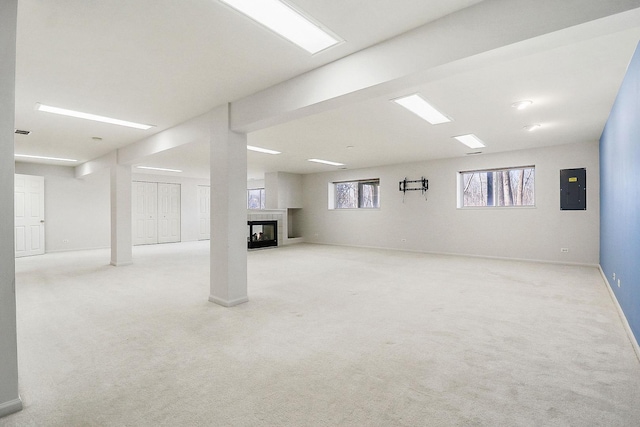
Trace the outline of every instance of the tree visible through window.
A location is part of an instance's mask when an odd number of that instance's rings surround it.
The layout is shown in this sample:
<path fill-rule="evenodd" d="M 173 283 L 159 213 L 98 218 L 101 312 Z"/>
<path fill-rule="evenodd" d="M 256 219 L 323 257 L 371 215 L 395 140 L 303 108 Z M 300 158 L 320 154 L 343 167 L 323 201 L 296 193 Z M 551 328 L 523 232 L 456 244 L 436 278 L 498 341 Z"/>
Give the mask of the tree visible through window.
<path fill-rule="evenodd" d="M 335 201 L 334 208 L 339 209 L 364 208 L 379 208 L 379 179 L 356 181 L 344 182 L 338 182 L 334 183 Z"/>
<path fill-rule="evenodd" d="M 535 206 L 534 194 L 535 174 L 535 166 L 526 166 L 528 167 L 461 172 L 462 198 L 462 207 L 501 206 Z"/>
<path fill-rule="evenodd" d="M 265 188 L 259 189 L 247 189 L 247 205 L 248 209 L 265 209 Z"/>

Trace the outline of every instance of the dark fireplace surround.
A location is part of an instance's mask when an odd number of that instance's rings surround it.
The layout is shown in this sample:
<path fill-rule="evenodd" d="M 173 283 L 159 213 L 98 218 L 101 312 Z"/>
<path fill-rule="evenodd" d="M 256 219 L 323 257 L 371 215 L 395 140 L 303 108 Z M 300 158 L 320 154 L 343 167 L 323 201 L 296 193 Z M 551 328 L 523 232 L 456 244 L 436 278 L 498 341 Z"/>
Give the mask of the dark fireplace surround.
<path fill-rule="evenodd" d="M 277 220 L 260 220 L 256 221 L 248 221 L 248 234 L 247 239 L 248 249 L 252 249 L 276 246 L 278 245 L 277 237 L 278 235 L 277 224 Z"/>

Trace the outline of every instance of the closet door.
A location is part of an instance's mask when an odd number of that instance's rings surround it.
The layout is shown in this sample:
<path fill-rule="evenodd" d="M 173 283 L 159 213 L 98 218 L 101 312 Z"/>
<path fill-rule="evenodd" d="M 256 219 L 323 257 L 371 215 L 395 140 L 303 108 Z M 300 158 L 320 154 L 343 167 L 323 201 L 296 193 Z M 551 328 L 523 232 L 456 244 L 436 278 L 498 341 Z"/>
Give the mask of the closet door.
<path fill-rule="evenodd" d="M 181 188 L 179 184 L 158 183 L 158 215 L 159 219 L 158 236 L 158 243 L 181 242 L 180 214 L 181 206 Z"/>
<path fill-rule="evenodd" d="M 198 186 L 199 223 L 198 240 L 206 240 L 210 239 L 210 186 Z"/>
<path fill-rule="evenodd" d="M 154 244 L 158 243 L 158 202 L 157 183 L 139 182 L 133 182 L 133 201 L 132 206 L 133 222 L 132 226 L 133 232 L 133 245 L 150 244 Z"/>

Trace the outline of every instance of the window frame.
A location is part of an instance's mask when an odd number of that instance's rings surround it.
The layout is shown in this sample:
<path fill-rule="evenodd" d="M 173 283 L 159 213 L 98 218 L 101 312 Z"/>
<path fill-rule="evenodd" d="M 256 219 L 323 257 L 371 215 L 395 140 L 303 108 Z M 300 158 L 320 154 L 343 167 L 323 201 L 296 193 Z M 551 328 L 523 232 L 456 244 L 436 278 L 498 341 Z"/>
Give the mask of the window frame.
<path fill-rule="evenodd" d="M 373 210 L 380 209 L 380 178 L 370 178 L 368 179 L 362 179 L 338 181 L 329 182 L 328 187 L 328 208 L 331 210 L 350 211 L 367 210 Z M 357 194 L 356 199 L 357 206 L 353 207 L 340 207 L 338 206 L 336 186 L 340 184 L 357 184 Z M 373 201 L 376 206 L 363 206 L 362 191 L 363 186 L 369 184 L 375 184 L 375 192 L 373 195 Z"/>
<path fill-rule="evenodd" d="M 457 172 L 457 208 L 469 210 L 478 209 L 527 209 L 536 208 L 536 201 L 537 197 L 536 192 L 536 166 L 532 164 L 533 165 L 528 165 L 480 169 L 462 170 Z M 532 193 L 533 203 L 525 205 L 510 204 L 508 205 L 498 205 L 494 204 L 490 205 L 464 205 L 464 198 L 465 182 L 464 178 L 465 174 L 474 173 L 501 172 L 506 172 L 531 169 L 533 170 L 533 186 Z M 492 198 L 495 199 L 495 190 Z"/>

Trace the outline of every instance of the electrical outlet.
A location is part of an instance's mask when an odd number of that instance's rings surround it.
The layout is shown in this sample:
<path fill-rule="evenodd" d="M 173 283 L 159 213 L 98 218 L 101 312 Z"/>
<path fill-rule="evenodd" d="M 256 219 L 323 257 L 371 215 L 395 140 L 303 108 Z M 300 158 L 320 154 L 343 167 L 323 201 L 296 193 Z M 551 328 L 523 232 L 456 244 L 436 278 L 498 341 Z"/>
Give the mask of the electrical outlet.
<path fill-rule="evenodd" d="M 569 252 L 569 248 L 562 248 L 559 250 L 563 253 L 567 253 Z"/>
<path fill-rule="evenodd" d="M 63 242 L 65 244 L 69 243 L 69 239 L 63 239 L 62 243 Z"/>

